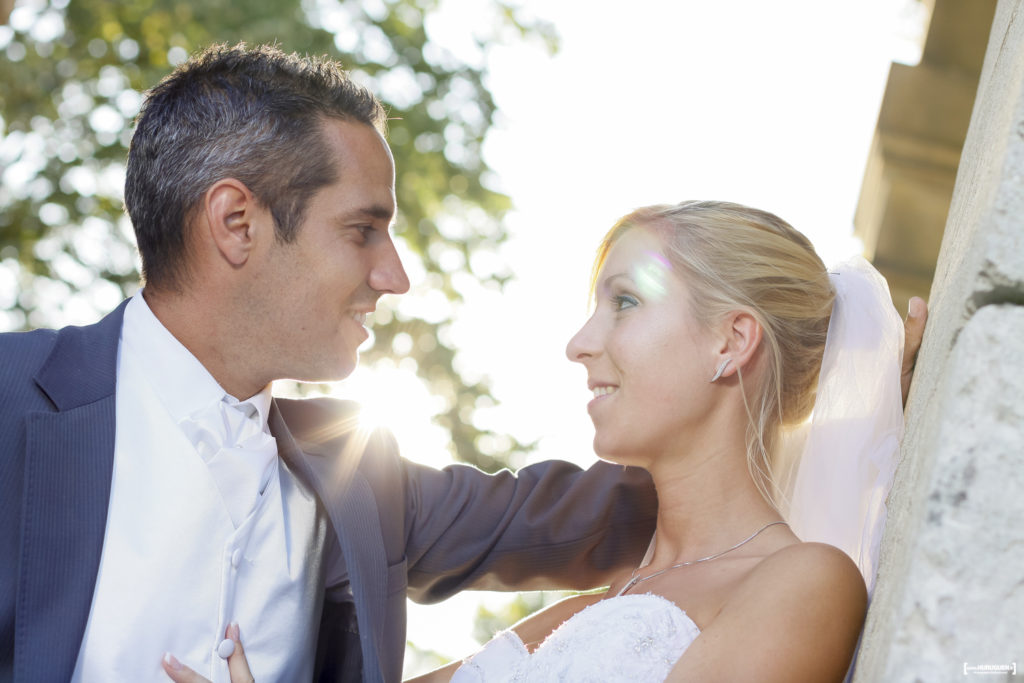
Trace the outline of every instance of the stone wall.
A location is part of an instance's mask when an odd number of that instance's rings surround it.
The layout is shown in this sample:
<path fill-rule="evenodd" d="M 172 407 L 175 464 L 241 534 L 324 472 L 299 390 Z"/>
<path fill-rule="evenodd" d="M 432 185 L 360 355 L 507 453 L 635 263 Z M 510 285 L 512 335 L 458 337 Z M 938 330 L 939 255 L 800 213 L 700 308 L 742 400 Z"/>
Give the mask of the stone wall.
<path fill-rule="evenodd" d="M 998 1 L 967 138 L 965 142 L 929 303 L 930 316 L 907 409 L 907 427 L 901 463 L 889 502 L 889 517 L 876 590 L 869 613 L 854 679 L 854 683 L 955 680 L 976 665 L 1017 665 L 1024 677 L 1024 0 Z M 1004 674 L 987 676 L 988 680 L 1018 680 Z"/>

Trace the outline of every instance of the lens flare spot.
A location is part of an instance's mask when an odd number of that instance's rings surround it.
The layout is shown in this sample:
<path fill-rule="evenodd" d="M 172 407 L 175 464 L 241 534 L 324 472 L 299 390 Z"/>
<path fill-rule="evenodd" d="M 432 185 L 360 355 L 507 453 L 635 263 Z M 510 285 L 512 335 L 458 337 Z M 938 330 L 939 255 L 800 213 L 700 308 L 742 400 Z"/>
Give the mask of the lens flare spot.
<path fill-rule="evenodd" d="M 657 252 L 647 251 L 634 268 L 633 279 L 642 297 L 652 300 L 660 300 L 666 295 L 667 289 L 666 281 L 671 272 L 670 265 L 665 256 Z"/>

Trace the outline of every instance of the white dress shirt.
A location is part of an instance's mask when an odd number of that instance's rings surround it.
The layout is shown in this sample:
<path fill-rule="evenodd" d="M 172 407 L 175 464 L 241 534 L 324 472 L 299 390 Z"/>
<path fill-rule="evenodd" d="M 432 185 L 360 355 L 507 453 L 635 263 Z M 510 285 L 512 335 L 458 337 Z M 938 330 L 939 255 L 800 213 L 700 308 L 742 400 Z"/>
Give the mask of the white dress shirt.
<path fill-rule="evenodd" d="M 115 448 L 111 491 L 103 550 L 91 609 L 72 681 L 166 681 L 160 663 L 165 651 L 216 683 L 230 681 L 226 663 L 216 652 L 228 624 L 237 621 L 251 669 L 261 682 L 311 680 L 323 589 L 321 555 L 327 527 L 314 495 L 281 462 L 266 423 L 271 403 L 270 387 L 242 403 L 227 395 L 203 366 L 154 316 L 139 293 L 126 306 L 118 357 Z"/>

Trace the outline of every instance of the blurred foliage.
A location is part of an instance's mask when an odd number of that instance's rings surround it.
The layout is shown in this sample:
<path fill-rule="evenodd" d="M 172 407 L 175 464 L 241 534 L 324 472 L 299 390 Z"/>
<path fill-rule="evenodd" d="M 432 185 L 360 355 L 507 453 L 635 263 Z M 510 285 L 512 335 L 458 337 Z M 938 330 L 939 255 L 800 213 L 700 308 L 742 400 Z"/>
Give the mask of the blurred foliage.
<path fill-rule="evenodd" d="M 472 637 L 482 644 L 488 642 L 495 634 L 510 627 L 536 611 L 548 606 L 565 598 L 579 593 L 568 591 L 535 591 L 516 594 L 513 599 L 498 609 L 493 610 L 483 605 L 478 607 L 474 623 Z"/>
<path fill-rule="evenodd" d="M 494 252 L 506 236 L 502 222 L 510 200 L 487 186 L 489 170 L 481 158 L 481 145 L 495 118 L 495 103 L 486 86 L 486 53 L 492 46 L 518 40 L 540 40 L 555 50 L 554 30 L 546 24 L 521 20 L 513 6 L 494 0 L 481 4 L 492 19 L 462 30 L 470 49 L 457 54 L 431 39 L 430 27 L 443 13 L 439 0 L 210 0 L 187 2 L 171 0 L 19 0 L 6 26 L 0 30 L 0 329 L 52 326 L 104 313 L 137 287 L 137 258 L 130 223 L 122 211 L 123 168 L 133 120 L 144 92 L 192 52 L 212 42 L 274 42 L 286 51 L 333 56 L 383 99 L 390 111 L 389 140 L 396 159 L 399 214 L 396 229 L 408 257 L 421 259 L 425 290 L 441 294 L 441 313 L 418 320 L 397 301 L 382 301 L 374 325 L 374 345 L 362 355 L 369 364 L 397 354 L 414 360 L 418 373 L 446 403 L 438 422 L 451 432 L 453 456 L 492 471 L 503 466 L 509 456 L 531 447 L 475 428 L 472 417 L 476 407 L 494 404 L 485 380 L 467 380 L 456 369 L 455 351 L 448 339 L 450 322 L 460 299 L 460 277 L 499 288 L 508 277 L 496 259 L 479 257 Z"/>
<path fill-rule="evenodd" d="M 450 659 L 432 650 L 423 648 L 410 641 L 406 641 L 405 656 L 402 678 L 405 679 L 424 674 L 449 663 Z"/>

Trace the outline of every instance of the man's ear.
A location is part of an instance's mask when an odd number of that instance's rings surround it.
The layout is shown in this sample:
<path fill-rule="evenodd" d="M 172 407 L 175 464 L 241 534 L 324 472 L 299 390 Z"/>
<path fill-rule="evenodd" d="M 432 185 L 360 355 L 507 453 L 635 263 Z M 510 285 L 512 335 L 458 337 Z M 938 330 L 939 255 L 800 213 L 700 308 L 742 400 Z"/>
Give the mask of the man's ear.
<path fill-rule="evenodd" d="M 725 368 L 718 377 L 731 377 L 740 368 L 747 368 L 753 359 L 761 343 L 763 332 L 762 326 L 750 312 L 743 310 L 737 310 L 731 312 L 724 317 L 716 328 L 718 332 L 719 346 L 717 350 L 718 365 L 710 370 L 714 372 L 725 363 Z"/>
<path fill-rule="evenodd" d="M 233 178 L 225 178 L 214 183 L 206 192 L 204 196 L 203 209 L 210 236 L 218 252 L 223 259 L 234 267 L 241 267 L 248 259 L 254 245 L 254 230 L 259 219 L 262 208 L 254 195 L 244 183 Z"/>

